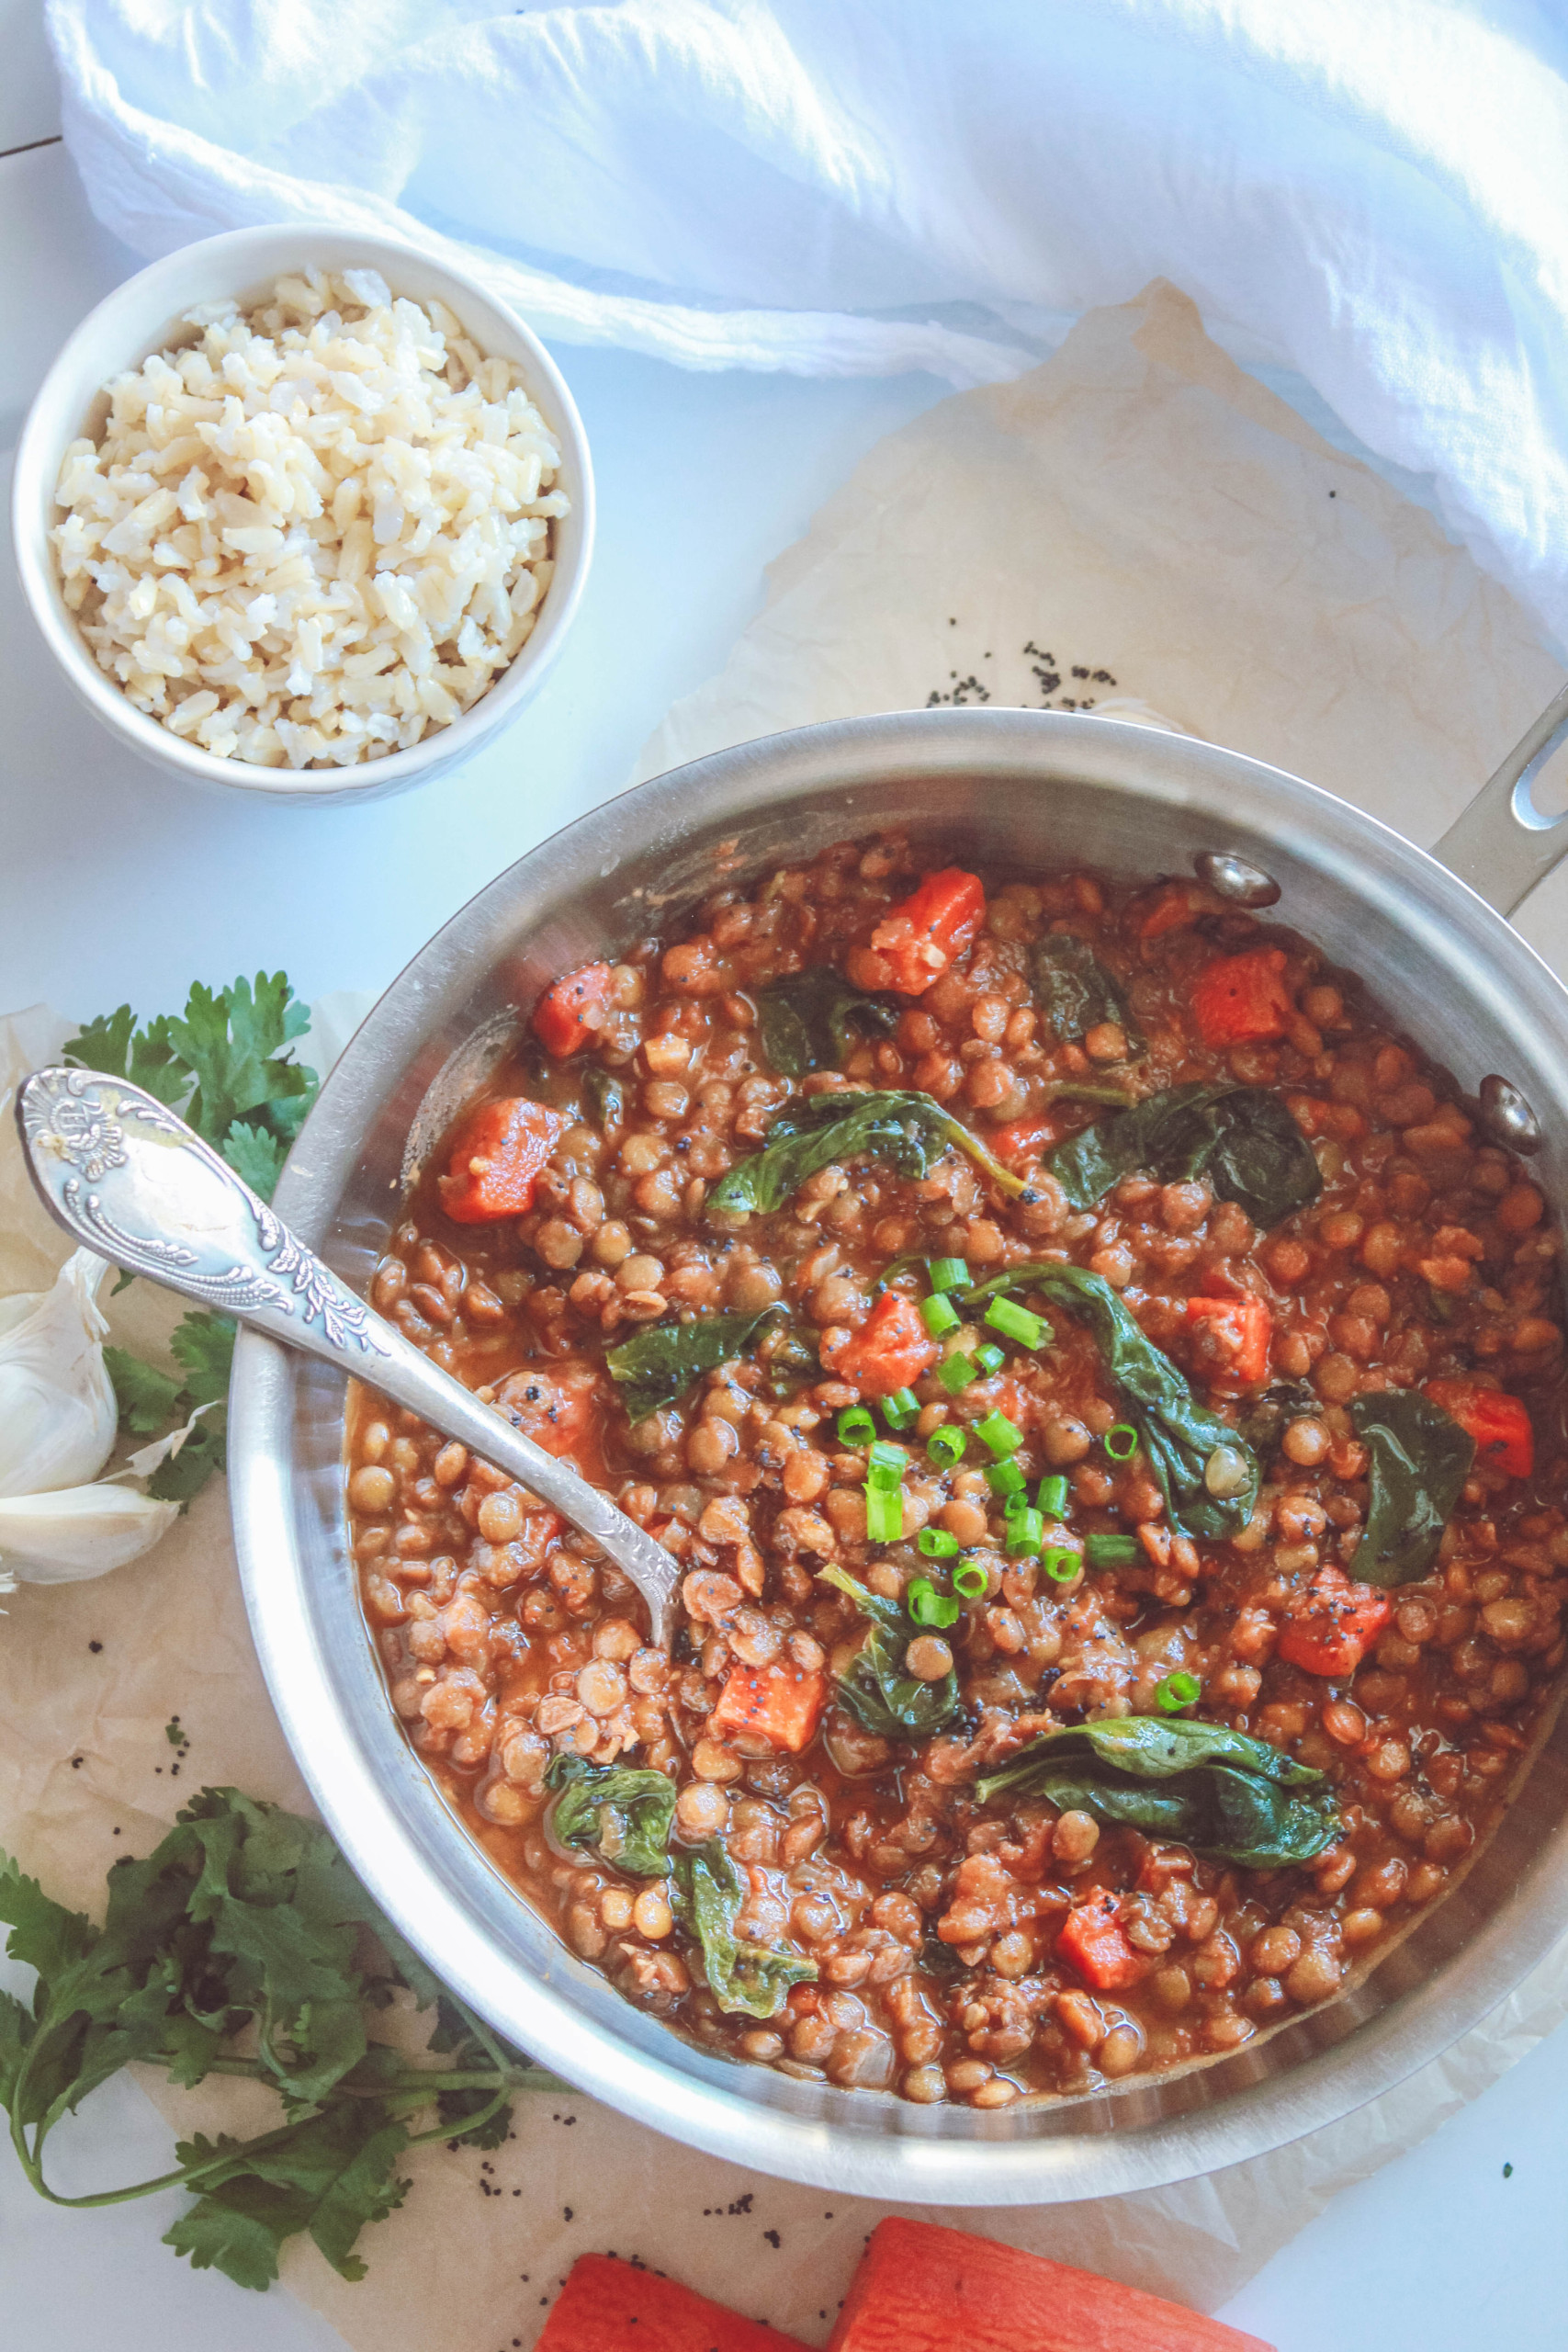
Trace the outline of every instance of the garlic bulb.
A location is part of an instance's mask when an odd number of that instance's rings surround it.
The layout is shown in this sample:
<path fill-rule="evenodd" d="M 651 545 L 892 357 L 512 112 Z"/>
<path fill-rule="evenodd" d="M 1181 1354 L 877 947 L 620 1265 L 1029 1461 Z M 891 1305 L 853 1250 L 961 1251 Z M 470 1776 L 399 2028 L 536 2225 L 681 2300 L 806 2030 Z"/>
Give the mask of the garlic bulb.
<path fill-rule="evenodd" d="M 113 1448 L 118 1424 L 118 1407 L 100 1346 L 108 1327 L 96 1302 L 108 1264 L 91 1251 L 80 1249 L 63 1265 L 51 1290 L 0 1299 L 0 1498 L 30 1496 L 79 1486 L 96 1477 Z"/>
<path fill-rule="evenodd" d="M 178 1504 L 154 1500 L 133 1487 L 111 1480 L 0 1498 L 0 1564 L 29 1583 L 55 1583 L 94 1578 L 137 1558 L 161 1538 L 179 1516 Z"/>

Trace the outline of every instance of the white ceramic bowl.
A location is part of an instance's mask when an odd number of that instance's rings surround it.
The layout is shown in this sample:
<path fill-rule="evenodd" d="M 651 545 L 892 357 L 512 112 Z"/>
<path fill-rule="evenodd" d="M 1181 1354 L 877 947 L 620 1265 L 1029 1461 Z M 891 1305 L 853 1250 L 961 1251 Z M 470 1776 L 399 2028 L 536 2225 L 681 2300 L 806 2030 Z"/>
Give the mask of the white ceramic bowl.
<path fill-rule="evenodd" d="M 188 245 L 135 275 L 94 309 L 63 346 L 34 399 L 18 445 L 13 487 L 13 535 L 22 585 L 36 623 L 73 692 L 126 747 L 154 765 L 191 782 L 308 804 L 382 797 L 429 779 L 462 762 L 513 718 L 544 682 L 575 616 L 588 571 L 594 530 L 592 475 L 585 434 L 567 384 L 538 337 L 474 277 L 436 263 L 412 244 L 350 231 L 286 225 L 238 231 Z M 62 515 L 53 500 L 63 453 L 70 441 L 98 431 L 107 411 L 102 390 L 110 379 L 161 349 L 193 339 L 181 316 L 193 306 L 230 297 L 245 303 L 262 298 L 280 273 L 312 265 L 330 270 L 368 266 L 380 272 L 393 294 L 446 303 L 480 351 L 520 364 L 530 393 L 561 445 L 559 484 L 570 500 L 570 513 L 555 526 L 555 570 L 531 638 L 489 691 L 462 716 L 408 749 L 343 769 L 275 769 L 214 755 L 142 714 L 97 663 L 62 594 L 48 535 Z"/>

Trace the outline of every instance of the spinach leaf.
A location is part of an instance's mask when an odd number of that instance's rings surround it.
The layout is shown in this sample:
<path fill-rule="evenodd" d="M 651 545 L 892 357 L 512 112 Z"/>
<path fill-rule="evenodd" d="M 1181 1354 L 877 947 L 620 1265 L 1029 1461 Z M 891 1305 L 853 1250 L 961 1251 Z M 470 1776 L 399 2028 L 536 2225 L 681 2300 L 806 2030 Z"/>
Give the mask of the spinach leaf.
<path fill-rule="evenodd" d="M 1324 1773 L 1281 1753 L 1268 1743 L 1218 1724 L 1194 1719 L 1131 1715 L 1099 1720 L 1043 1734 L 981 1787 L 1008 1785 L 1031 1760 L 1039 1757 L 1111 1766 L 1141 1781 L 1166 1781 L 1199 1767 L 1220 1764 L 1287 1786 L 1309 1787 L 1322 1783 Z"/>
<path fill-rule="evenodd" d="M 1434 1401 L 1416 1391 L 1390 1391 L 1359 1396 L 1349 1407 L 1353 1427 L 1371 1453 L 1371 1494 L 1367 1524 L 1353 1560 L 1357 1579 L 1393 1588 L 1427 1574 L 1473 1462 L 1476 1445 L 1467 1431 Z"/>
<path fill-rule="evenodd" d="M 1112 1023 L 1121 1026 L 1134 1053 L 1141 1050 L 1145 1042 L 1118 981 L 1095 956 L 1088 942 L 1069 934 L 1052 934 L 1039 942 L 1032 952 L 1032 980 L 1043 1037 L 1055 1044 L 1078 1041 L 1098 1023 Z"/>
<path fill-rule="evenodd" d="M 962 1295 L 966 1306 L 1002 1288 L 1028 1286 L 1087 1321 L 1098 1344 L 1108 1376 L 1121 1395 L 1165 1498 L 1170 1525 L 1176 1532 L 1213 1540 L 1225 1540 L 1246 1525 L 1256 1503 L 1260 1479 L 1258 1461 L 1236 1430 L 1220 1415 L 1200 1405 L 1176 1366 L 1148 1340 L 1119 1295 L 1100 1276 L 1067 1263 L 1042 1262 L 1018 1266 Z M 1203 1479 L 1210 1458 L 1222 1446 L 1242 1452 L 1249 1465 L 1250 1476 L 1241 1491 L 1220 1497 L 1210 1495 Z"/>
<path fill-rule="evenodd" d="M 1043 1734 L 1010 1762 L 976 1785 L 981 1804 L 1007 1794 L 1044 1798 L 1063 1810 L 1081 1808 L 1104 1822 L 1179 1838 L 1201 1854 L 1262 1869 L 1305 1861 L 1332 1843 L 1341 1826 L 1333 1799 L 1323 1787 L 1324 1775 L 1257 1740 L 1213 1724 L 1127 1716 Z"/>
<path fill-rule="evenodd" d="M 547 1786 L 559 1792 L 551 1815 L 551 1828 L 562 1845 L 594 1848 L 607 1862 L 631 1874 L 651 1877 L 669 1873 L 668 1846 L 677 1796 L 676 1784 L 665 1774 L 652 1769 L 594 1765 L 575 1755 L 556 1756 L 545 1774 Z"/>
<path fill-rule="evenodd" d="M 626 1091 L 623 1082 L 600 1064 L 592 1064 L 584 1071 L 582 1081 L 584 1103 L 600 1133 L 606 1133 L 624 1125 Z"/>
<path fill-rule="evenodd" d="M 1046 1161 L 1075 1208 L 1089 1209 L 1124 1175 L 1144 1167 L 1168 1183 L 1207 1176 L 1221 1197 L 1236 1203 L 1266 1230 L 1317 1196 L 1322 1178 L 1314 1154 L 1280 1097 L 1265 1090 L 1216 1080 L 1194 1082 L 1163 1091 L 1062 1143 Z"/>
<path fill-rule="evenodd" d="M 826 966 L 817 966 L 759 990 L 756 999 L 761 1043 L 768 1062 L 778 1075 L 795 1079 L 818 1069 L 841 1069 L 857 1041 L 857 1035 L 890 1035 L 897 1025 L 900 1009 L 893 999 L 863 994 Z"/>
<path fill-rule="evenodd" d="M 721 2010 L 767 2020 L 778 2013 L 794 1984 L 817 1979 L 817 1963 L 790 1950 L 773 1950 L 737 1939 L 734 1924 L 744 1897 L 740 1881 L 726 1848 L 716 1839 L 675 1856 L 672 1894 L 681 1917 L 700 1942 L 709 1986 Z"/>
<path fill-rule="evenodd" d="M 782 1310 L 775 1303 L 752 1315 L 735 1313 L 710 1315 L 687 1322 L 662 1323 L 647 1328 L 606 1354 L 605 1362 L 615 1381 L 620 1385 L 629 1420 L 635 1424 L 660 1408 L 675 1400 L 699 1375 L 742 1355 L 761 1324 Z"/>
<path fill-rule="evenodd" d="M 894 1740 L 925 1737 L 944 1726 L 960 1710 L 960 1695 L 955 1673 L 952 1670 L 939 1681 L 930 1684 L 904 1670 L 908 1645 L 918 1631 L 898 1603 L 874 1593 L 837 1567 L 828 1566 L 818 1576 L 849 1598 L 873 1623 L 868 1639 L 837 1685 L 840 1702 L 867 1731 Z"/>
<path fill-rule="evenodd" d="M 885 1159 L 908 1177 L 922 1177 L 949 1147 L 956 1147 L 973 1158 L 1001 1190 L 1015 1196 L 1027 1191 L 1022 1181 L 1002 1166 L 970 1130 L 926 1093 L 913 1091 L 845 1091 L 799 1100 L 787 1105 L 772 1122 L 764 1149 L 741 1161 L 716 1184 L 707 1197 L 707 1210 L 727 1213 L 777 1210 L 811 1175 L 834 1163 L 864 1153 Z"/>

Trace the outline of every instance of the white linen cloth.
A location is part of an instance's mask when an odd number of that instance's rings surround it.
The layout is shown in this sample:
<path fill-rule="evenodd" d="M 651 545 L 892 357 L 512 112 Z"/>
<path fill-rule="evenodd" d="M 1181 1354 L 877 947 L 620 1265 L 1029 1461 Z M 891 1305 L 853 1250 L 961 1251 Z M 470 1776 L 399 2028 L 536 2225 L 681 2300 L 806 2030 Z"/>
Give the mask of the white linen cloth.
<path fill-rule="evenodd" d="M 497 291 L 560 339 L 618 343 L 686 365 L 838 373 L 930 368 L 959 387 L 1008 379 L 1036 361 L 1071 316 L 1165 276 L 1190 294 L 1235 356 L 1296 369 L 1373 453 L 1432 478 L 1450 526 L 1560 637 L 1568 638 L 1568 10 L 1557 0 L 610 0 L 610 5 L 510 6 L 477 0 L 49 0 L 68 140 L 97 216 L 148 256 L 238 224 L 334 216 L 479 261 Z"/>

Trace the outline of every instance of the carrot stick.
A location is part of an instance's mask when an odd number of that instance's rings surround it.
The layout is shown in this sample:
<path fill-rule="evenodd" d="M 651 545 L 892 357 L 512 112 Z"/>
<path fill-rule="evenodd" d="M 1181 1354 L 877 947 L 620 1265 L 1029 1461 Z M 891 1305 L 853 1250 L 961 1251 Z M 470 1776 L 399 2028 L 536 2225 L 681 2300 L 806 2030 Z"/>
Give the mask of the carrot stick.
<path fill-rule="evenodd" d="M 536 2352 L 807 2352 L 798 2341 L 766 2324 L 739 2316 L 668 2278 L 612 2256 L 590 2254 L 578 2258 L 536 2343 Z"/>
<path fill-rule="evenodd" d="M 878 2223 L 830 2338 L 828 2352 L 1273 2352 L 1259 2340 L 1151 2294 L 1002 2245 L 933 2224 L 892 2217 Z"/>

